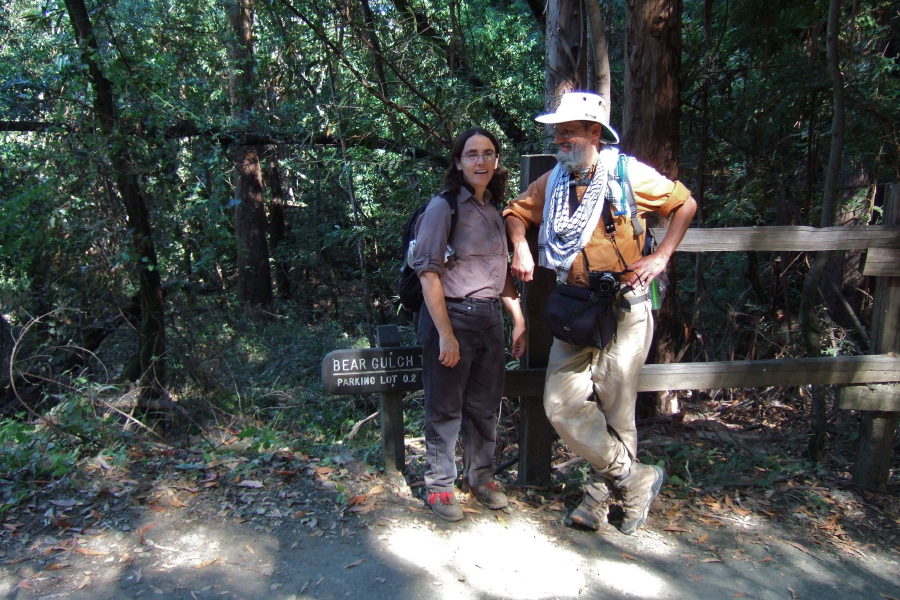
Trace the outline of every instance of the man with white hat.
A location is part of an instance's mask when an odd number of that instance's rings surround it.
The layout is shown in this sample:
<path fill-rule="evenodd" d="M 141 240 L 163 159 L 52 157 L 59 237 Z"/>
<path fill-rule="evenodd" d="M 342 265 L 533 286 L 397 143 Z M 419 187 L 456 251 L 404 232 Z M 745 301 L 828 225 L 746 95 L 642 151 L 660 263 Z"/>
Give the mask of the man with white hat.
<path fill-rule="evenodd" d="M 620 289 L 615 305 L 616 333 L 604 348 L 572 344 L 557 338 L 552 343 L 545 382 L 544 405 L 548 418 L 569 449 L 591 463 L 592 479 L 585 485 L 583 502 L 569 515 L 568 522 L 604 532 L 610 529 L 607 519 L 608 506 L 614 490 L 622 497 L 624 516 L 620 529 L 629 536 L 642 526 L 665 477 L 661 468 L 636 462 L 637 440 L 635 409 L 638 377 L 652 340 L 653 320 L 648 292 L 651 282 L 661 273 L 684 236 L 696 210 L 696 203 L 682 183 L 667 179 L 652 168 L 618 153 L 619 135 L 602 121 L 602 97 L 591 92 L 565 92 L 556 111 L 536 117 L 537 122 L 554 125 L 558 165 L 531 184 L 504 212 L 508 236 L 514 252 L 511 268 L 513 275 L 523 281 L 531 281 L 535 265 L 524 234 L 529 227 L 539 227 L 539 265 L 556 270 L 558 282 L 588 288 L 599 271 L 614 274 Z M 653 252 L 644 256 L 643 214 L 653 212 L 672 218 L 665 237 Z M 629 200 L 627 185 L 633 192 L 633 200 Z"/>

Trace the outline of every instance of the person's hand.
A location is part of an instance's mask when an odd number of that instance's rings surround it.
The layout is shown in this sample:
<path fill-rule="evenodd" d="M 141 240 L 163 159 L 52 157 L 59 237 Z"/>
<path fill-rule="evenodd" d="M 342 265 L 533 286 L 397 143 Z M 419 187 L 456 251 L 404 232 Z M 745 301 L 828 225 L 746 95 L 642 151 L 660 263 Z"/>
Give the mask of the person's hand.
<path fill-rule="evenodd" d="M 511 264 L 511 272 L 514 277 L 524 282 L 532 281 L 535 264 L 529 247 L 527 241 L 523 241 L 513 244 L 513 256 Z"/>
<path fill-rule="evenodd" d="M 666 257 L 656 253 L 643 257 L 629 266 L 629 272 L 624 283 L 636 290 L 642 290 L 648 288 L 653 279 L 657 277 L 666 267 L 668 261 Z"/>
<path fill-rule="evenodd" d="M 445 336 L 441 334 L 439 345 L 440 351 L 439 358 L 439 362 L 443 365 L 449 368 L 452 368 L 459 362 L 460 356 L 458 340 L 452 335 Z"/>
<path fill-rule="evenodd" d="M 511 353 L 514 358 L 518 359 L 524 356 L 527 345 L 526 329 L 523 323 L 521 326 L 514 327 L 512 331 L 511 342 Z"/>

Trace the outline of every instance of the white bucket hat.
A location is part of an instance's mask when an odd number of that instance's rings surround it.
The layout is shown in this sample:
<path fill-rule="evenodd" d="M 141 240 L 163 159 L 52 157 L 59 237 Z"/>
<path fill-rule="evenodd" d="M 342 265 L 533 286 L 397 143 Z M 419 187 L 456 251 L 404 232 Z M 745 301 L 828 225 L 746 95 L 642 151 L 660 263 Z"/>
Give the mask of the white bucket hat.
<path fill-rule="evenodd" d="M 602 129 L 600 142 L 607 144 L 619 144 L 619 135 L 609 126 L 601 121 L 603 98 L 599 95 L 586 92 L 565 92 L 555 112 L 538 116 L 535 120 L 540 123 L 555 124 L 572 121 L 592 121 L 600 124 Z"/>

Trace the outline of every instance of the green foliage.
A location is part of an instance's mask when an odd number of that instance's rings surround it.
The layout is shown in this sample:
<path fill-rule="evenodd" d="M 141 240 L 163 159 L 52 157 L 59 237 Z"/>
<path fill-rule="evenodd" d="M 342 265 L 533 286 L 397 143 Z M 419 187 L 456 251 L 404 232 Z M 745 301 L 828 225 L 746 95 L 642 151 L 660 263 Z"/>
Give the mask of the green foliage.
<path fill-rule="evenodd" d="M 515 190 L 519 155 L 543 150 L 542 129 L 532 119 L 543 107 L 544 34 L 524 1 L 412 2 L 416 15 L 401 12 L 393 2 L 370 2 L 371 22 L 358 1 L 335 6 L 306 0 L 255 4 L 253 31 L 253 108 L 245 111 L 232 100 L 235 38 L 223 3 L 144 0 L 89 5 L 98 47 L 95 57 L 116 98 L 117 128 L 107 135 L 96 120 L 95 87 L 63 2 L 11 0 L 0 11 L 0 141 L 0 296 L 4 316 L 18 334 L 40 315 L 56 316 L 33 327 L 19 349 L 14 371 L 31 383 L 46 382 L 41 405 L 63 429 L 105 447 L 122 423 L 97 411 L 95 401 L 122 393 L 119 378 L 134 353 L 143 315 L 134 300 L 143 264 L 112 158 L 114 150 L 125 149 L 151 221 L 165 303 L 166 351 L 172 394 L 204 423 L 184 426 L 195 434 L 211 421 L 230 429 L 258 453 L 284 446 L 311 448 L 335 444 L 376 407 L 373 398 L 328 399 L 317 382 L 321 359 L 330 349 L 369 345 L 373 325 L 399 322 L 411 343 L 411 326 L 394 299 L 400 229 L 410 211 L 438 190 L 450 141 L 457 132 L 476 123 L 498 133 Z M 704 24 L 704 1 L 685 2 L 682 57 L 683 111 L 680 178 L 699 196 L 704 226 L 818 224 L 831 130 L 831 84 L 826 68 L 823 1 L 746 0 L 712 4 L 712 21 Z M 679 291 L 690 359 L 766 358 L 795 352 L 796 309 L 807 266 L 793 255 L 718 253 L 679 261 Z M 863 223 L 880 219 L 871 186 L 900 178 L 900 70 L 895 53 L 900 24 L 890 1 L 844 4 L 840 43 L 847 95 L 847 131 L 841 221 Z M 256 144 L 263 169 L 277 171 L 283 191 L 285 236 L 269 254 L 291 284 L 268 321 L 249 321 L 236 308 L 235 149 L 244 142 Z M 624 89 L 625 3 L 603 3 L 610 44 L 614 122 L 619 122 Z M 72 447 L 46 440 L 9 457 L 36 477 L 60 472 Z M 861 342 L 841 330 L 833 313 L 820 311 L 822 338 L 834 354 L 859 352 Z M 364 427 L 354 442 L 367 452 L 377 453 L 377 434 Z M 421 431 L 422 411 L 416 402 L 406 413 L 408 430 Z M 721 457 L 693 457 L 706 469 Z M 273 181 L 266 180 L 263 198 L 272 202 Z M 675 475 L 689 483 L 697 468 Z"/>

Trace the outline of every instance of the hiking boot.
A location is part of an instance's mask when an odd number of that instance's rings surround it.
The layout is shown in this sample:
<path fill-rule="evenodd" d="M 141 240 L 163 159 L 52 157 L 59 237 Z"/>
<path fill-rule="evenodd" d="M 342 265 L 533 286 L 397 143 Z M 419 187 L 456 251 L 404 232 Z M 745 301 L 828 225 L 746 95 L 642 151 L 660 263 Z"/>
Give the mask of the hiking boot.
<path fill-rule="evenodd" d="M 508 497 L 504 492 L 501 485 L 494 480 L 483 485 L 473 487 L 468 485 L 468 490 L 476 499 L 482 505 L 490 509 L 496 510 L 508 507 Z"/>
<path fill-rule="evenodd" d="M 652 500 L 660 490 L 664 479 L 664 472 L 660 467 L 638 463 L 632 463 L 628 475 L 615 481 L 614 485 L 621 492 L 623 500 L 624 516 L 620 529 L 625 535 L 631 535 L 641 527 L 646 520 Z"/>
<path fill-rule="evenodd" d="M 431 508 L 435 515 L 447 521 L 454 522 L 462 520 L 465 517 L 454 492 L 432 492 L 429 493 L 427 502 Z"/>
<path fill-rule="evenodd" d="M 609 504 L 611 499 L 612 490 L 606 480 L 598 480 L 584 487 L 585 493 L 582 501 L 577 508 L 570 513 L 565 522 L 570 526 L 574 524 L 603 533 L 609 533 L 612 529 L 607 520 Z"/>

